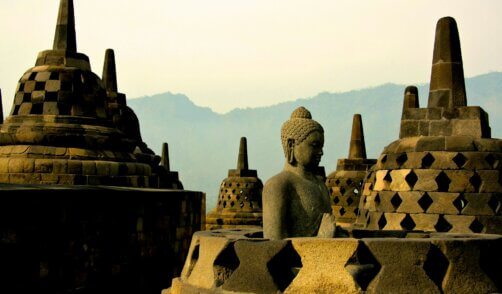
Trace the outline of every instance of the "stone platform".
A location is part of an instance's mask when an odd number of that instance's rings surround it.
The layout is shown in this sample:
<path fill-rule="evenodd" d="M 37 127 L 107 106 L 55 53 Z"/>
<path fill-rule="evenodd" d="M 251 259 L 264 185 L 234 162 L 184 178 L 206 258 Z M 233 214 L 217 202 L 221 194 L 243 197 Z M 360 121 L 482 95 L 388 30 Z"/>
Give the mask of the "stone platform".
<path fill-rule="evenodd" d="M 502 235 L 406 232 L 402 231 L 371 231 L 357 230 L 340 232 L 341 238 L 295 238 L 273 241 L 261 238 L 262 232 L 258 230 L 246 229 L 237 229 L 195 233 L 185 265 L 180 278 L 174 279 L 171 288 L 162 292 L 171 294 L 188 293 L 493 293 L 502 291 L 502 271 L 500 267 L 502 260 Z"/>
<path fill-rule="evenodd" d="M 158 293 L 164 288 L 169 287 L 173 277 L 179 276 L 189 248 L 192 233 L 201 229 L 204 212 L 204 193 L 192 191 L 95 186 L 57 186 L 0 184 L 0 270 L 3 289 L 12 289 L 11 293 Z"/>

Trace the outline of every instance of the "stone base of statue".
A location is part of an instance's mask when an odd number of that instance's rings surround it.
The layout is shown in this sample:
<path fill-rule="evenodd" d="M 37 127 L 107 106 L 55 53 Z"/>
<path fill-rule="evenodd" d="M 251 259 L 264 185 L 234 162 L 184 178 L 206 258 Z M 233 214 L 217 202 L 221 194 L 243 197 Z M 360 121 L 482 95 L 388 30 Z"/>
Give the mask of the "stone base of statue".
<path fill-rule="evenodd" d="M 195 233 L 191 245 L 181 276 L 173 280 L 172 287 L 162 292 L 171 294 L 190 293 L 489 293 L 502 291 L 500 262 L 502 262 L 502 236 L 483 234 L 458 234 L 391 231 L 367 231 L 363 230 L 339 231 L 345 236 L 334 238 L 292 238 L 284 240 L 263 240 L 261 230 L 218 230 Z"/>

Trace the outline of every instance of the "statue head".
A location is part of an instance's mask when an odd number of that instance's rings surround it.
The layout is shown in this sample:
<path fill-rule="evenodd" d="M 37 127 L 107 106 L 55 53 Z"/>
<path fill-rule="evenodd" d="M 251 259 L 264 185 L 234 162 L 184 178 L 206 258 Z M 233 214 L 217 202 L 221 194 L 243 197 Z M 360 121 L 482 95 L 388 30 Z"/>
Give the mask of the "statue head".
<path fill-rule="evenodd" d="M 291 113 L 291 118 L 282 125 L 281 132 L 281 139 L 284 152 L 288 163 L 294 165 L 300 165 L 309 168 L 316 168 L 318 165 L 323 154 L 322 150 L 324 143 L 324 131 L 322 127 L 319 123 L 312 119 L 311 113 L 305 107 L 299 107 Z"/>

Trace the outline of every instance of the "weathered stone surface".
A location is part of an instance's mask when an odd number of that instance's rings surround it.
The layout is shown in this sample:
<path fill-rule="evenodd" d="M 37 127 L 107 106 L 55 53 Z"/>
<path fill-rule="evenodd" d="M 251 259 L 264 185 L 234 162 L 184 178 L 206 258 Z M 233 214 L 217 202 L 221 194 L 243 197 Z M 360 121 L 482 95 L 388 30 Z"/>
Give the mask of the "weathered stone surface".
<path fill-rule="evenodd" d="M 217 207 L 206 216 L 206 230 L 214 229 L 229 228 L 262 227 L 262 195 L 263 185 L 257 174 L 257 170 L 250 170 L 248 166 L 247 141 L 245 137 L 241 137 L 237 165 L 237 169 L 229 170 L 228 177 L 224 179 L 220 186 L 218 197 Z"/>
<path fill-rule="evenodd" d="M 330 203 L 329 193 L 324 181 L 318 174 L 319 163 L 323 154 L 324 136 L 324 131 L 321 125 L 312 119 L 310 112 L 303 107 L 298 107 L 292 114 L 290 119 L 284 123 L 281 129 L 281 139 L 286 159 L 286 163 L 282 172 L 268 180 L 263 191 L 263 222 L 264 234 L 266 238 L 279 239 L 302 236 L 313 236 L 317 234 L 322 217 L 324 213 L 331 213 L 332 209 Z"/>
<path fill-rule="evenodd" d="M 315 240 L 307 238 L 305 239 L 293 239 L 292 244 L 300 256 L 302 261 L 302 268 L 290 286 L 286 289 L 285 293 L 363 293 L 345 266 L 356 251 L 359 243 L 356 239 L 339 240 L 337 243 L 332 239 L 321 239 Z"/>
<path fill-rule="evenodd" d="M 344 233 L 351 237 L 337 238 L 293 238 L 282 241 L 272 241 L 250 237 L 258 231 L 244 230 L 238 232 L 226 230 L 196 233 L 192 243 L 192 252 L 202 236 L 212 236 L 234 242 L 239 260 L 239 267 L 218 287 L 203 288 L 189 282 L 195 271 L 190 271 L 189 275 L 173 281 L 172 294 L 187 293 L 226 293 L 225 290 L 235 293 L 436 293 L 495 293 L 500 291 L 499 276 L 501 272 L 498 265 L 502 257 L 499 250 L 502 240 L 501 236 L 478 234 L 410 233 L 395 231 L 380 232 L 350 229 Z M 193 255 L 189 255 L 183 272 L 193 267 Z M 205 266 L 211 269 L 214 259 L 210 258 Z M 197 254 L 196 262 L 202 262 L 200 254 Z M 214 279 L 218 281 L 218 275 L 213 275 Z M 396 263 L 396 253 L 400 261 Z M 420 214 L 429 217 L 435 216 Z M 476 288 L 478 281 L 480 286 Z"/>
<path fill-rule="evenodd" d="M 276 293 L 281 290 L 281 281 L 274 279 L 275 272 L 271 272 L 271 267 L 272 259 L 289 244 L 285 241 L 279 240 L 266 242 L 260 241 L 237 241 L 234 246 L 239 262 L 239 266 L 221 288 L 225 290 L 240 292 L 263 293 Z M 287 270 L 286 264 L 284 264 L 283 272 Z M 281 260 L 280 262 L 284 263 L 288 260 Z"/>
<path fill-rule="evenodd" d="M 420 293 L 440 293 L 438 288 L 425 272 L 423 268 L 426 258 L 431 246 L 430 242 L 407 242 L 407 240 L 383 239 L 376 239 L 374 240 L 365 240 L 365 243 L 381 266 L 380 272 L 368 286 L 368 292 L 373 293 L 409 293 L 413 292 Z M 396 252 L 399 252 L 399 262 L 396 262 Z"/>
<path fill-rule="evenodd" d="M 491 139 L 491 129 L 488 122 L 488 114 L 478 106 L 466 106 L 466 99 L 459 39 L 455 21 L 451 18 L 441 18 L 438 23 L 437 28 L 428 104 L 427 108 L 420 109 L 414 102 L 416 98 L 407 88 L 405 93 L 401 123 L 400 139 L 389 144 L 384 150 L 373 170 L 375 177 L 367 180 L 359 208 L 359 214 L 355 226 L 381 230 L 399 229 L 399 225 L 405 230 L 419 230 L 447 232 L 493 232 L 502 233 L 502 227 L 497 228 L 502 221 L 499 214 L 500 204 L 498 193 L 502 193 L 501 168 L 501 155 L 502 139 Z M 406 197 L 406 193 L 411 191 L 421 193 L 419 197 Z M 393 207 L 396 212 L 409 214 L 403 218 L 392 212 Z M 391 196 L 393 201 L 389 204 L 387 196 L 397 192 L 397 196 Z M 373 192 L 381 193 L 378 198 Z"/>

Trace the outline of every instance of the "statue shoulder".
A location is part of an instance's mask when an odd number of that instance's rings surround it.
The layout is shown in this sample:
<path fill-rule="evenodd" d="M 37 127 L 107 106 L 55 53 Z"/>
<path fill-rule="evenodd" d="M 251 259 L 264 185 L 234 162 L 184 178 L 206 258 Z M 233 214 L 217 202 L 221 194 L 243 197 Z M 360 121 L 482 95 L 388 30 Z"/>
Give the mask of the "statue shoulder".
<path fill-rule="evenodd" d="M 273 195 L 281 194 L 285 194 L 292 186 L 293 181 L 291 172 L 283 171 L 278 174 L 268 179 L 264 186 L 263 194 L 275 194 Z"/>

